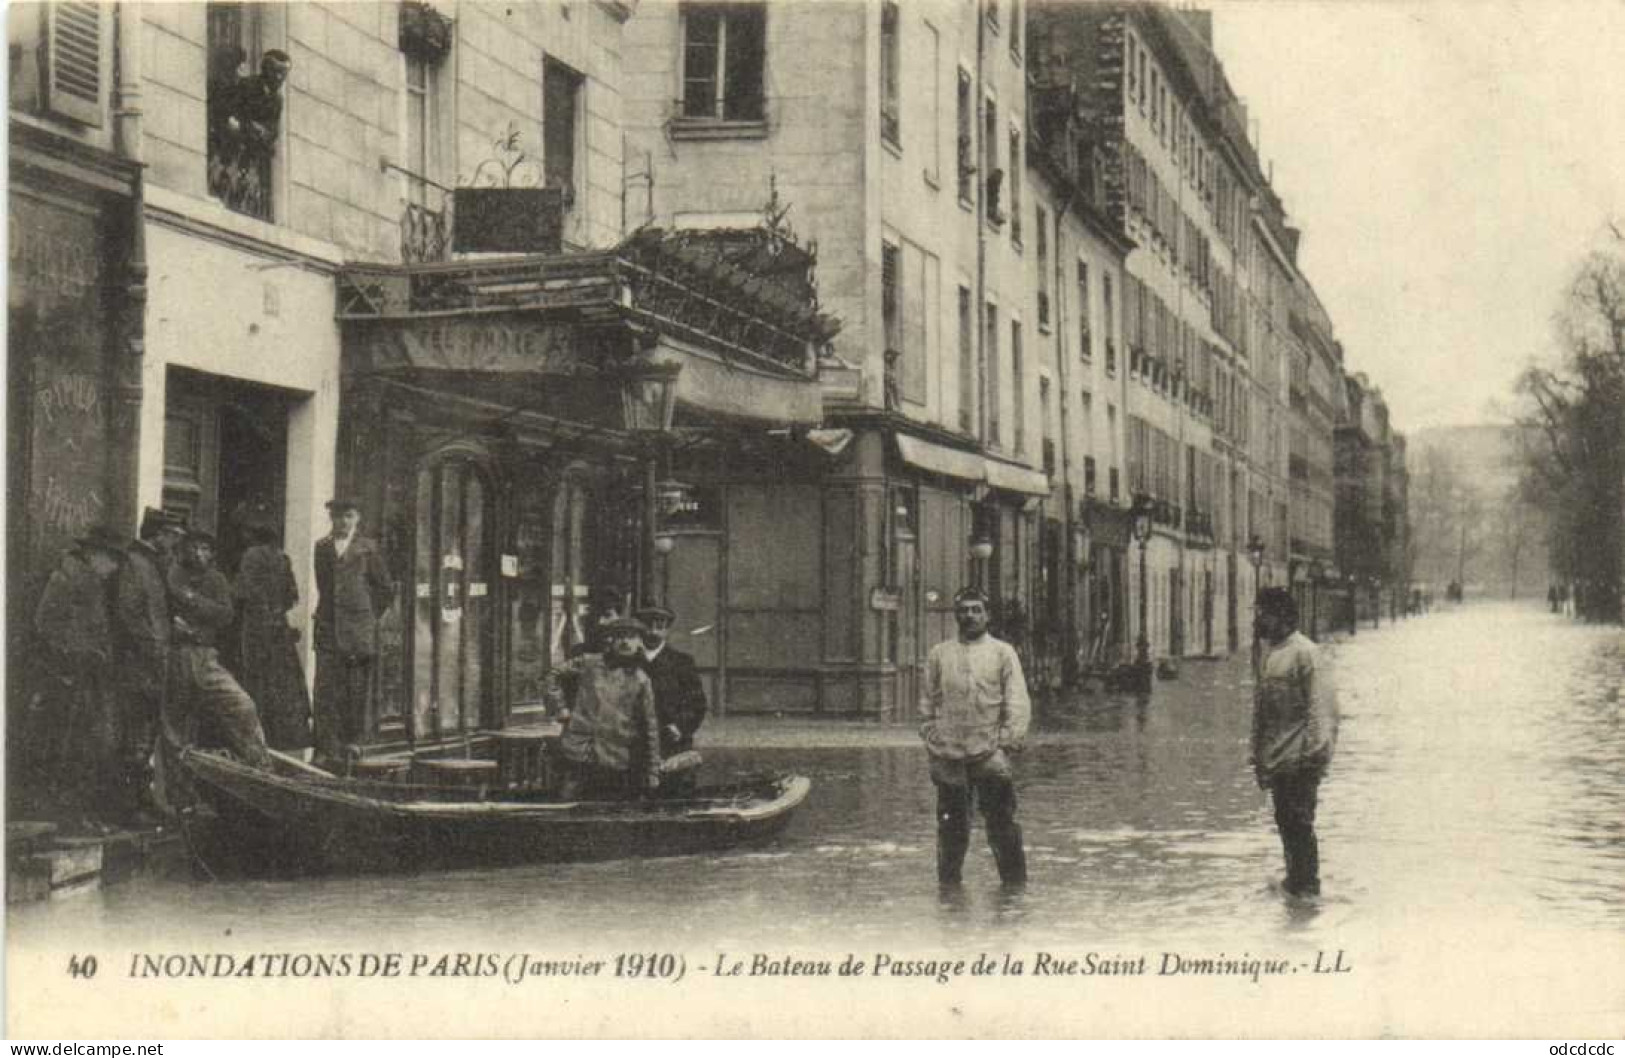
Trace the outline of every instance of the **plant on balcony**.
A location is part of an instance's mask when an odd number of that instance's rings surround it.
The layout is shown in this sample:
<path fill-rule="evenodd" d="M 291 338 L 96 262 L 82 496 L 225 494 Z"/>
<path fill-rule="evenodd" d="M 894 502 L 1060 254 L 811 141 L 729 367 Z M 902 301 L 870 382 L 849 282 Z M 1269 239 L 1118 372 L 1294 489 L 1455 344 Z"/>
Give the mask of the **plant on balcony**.
<path fill-rule="evenodd" d="M 435 10 L 433 6 L 423 0 L 402 0 L 399 10 L 398 39 L 400 50 L 409 56 L 431 64 L 437 63 L 449 53 L 452 43 L 453 20 Z"/>

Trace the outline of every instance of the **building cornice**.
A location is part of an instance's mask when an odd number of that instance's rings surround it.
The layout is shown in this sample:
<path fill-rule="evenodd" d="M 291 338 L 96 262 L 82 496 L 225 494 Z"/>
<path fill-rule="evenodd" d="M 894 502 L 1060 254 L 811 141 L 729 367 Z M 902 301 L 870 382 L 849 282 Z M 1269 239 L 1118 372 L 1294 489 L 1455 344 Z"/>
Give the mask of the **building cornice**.
<path fill-rule="evenodd" d="M 150 221 L 186 234 L 274 261 L 328 275 L 336 274 L 344 263 L 344 251 L 336 245 L 296 233 L 284 228 L 238 214 L 215 202 L 186 196 L 164 188 L 150 185 L 145 189 L 146 215 Z"/>

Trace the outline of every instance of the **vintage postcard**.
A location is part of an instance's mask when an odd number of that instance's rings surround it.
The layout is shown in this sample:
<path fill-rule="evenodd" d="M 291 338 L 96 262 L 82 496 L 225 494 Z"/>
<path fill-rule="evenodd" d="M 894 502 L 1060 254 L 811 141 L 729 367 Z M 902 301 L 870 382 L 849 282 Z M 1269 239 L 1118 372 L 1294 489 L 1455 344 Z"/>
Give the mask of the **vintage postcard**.
<path fill-rule="evenodd" d="M 27 1039 L 581 1037 L 1612 1038 L 1625 1026 L 1622 568 L 1625 564 L 1625 141 L 1618 137 L 1625 11 L 1611 3 L 1177 3 L 1041 0 L 295 0 L 291 2 L 14 3 L 8 8 L 5 1033 Z"/>

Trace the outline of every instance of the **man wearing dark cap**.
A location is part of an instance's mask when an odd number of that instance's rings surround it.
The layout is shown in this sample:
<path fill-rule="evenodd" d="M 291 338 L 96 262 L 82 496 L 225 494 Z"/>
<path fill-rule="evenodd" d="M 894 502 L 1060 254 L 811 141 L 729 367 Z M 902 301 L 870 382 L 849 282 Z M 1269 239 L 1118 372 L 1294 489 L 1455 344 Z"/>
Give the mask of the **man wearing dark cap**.
<path fill-rule="evenodd" d="M 566 770 L 561 792 L 565 799 L 634 796 L 660 787 L 660 754 L 658 724 L 650 681 L 643 669 L 642 636 L 646 628 L 634 618 L 617 618 L 602 625 L 605 652 L 581 654 L 548 672 L 544 692 L 551 713 L 567 716 L 560 746 Z"/>
<path fill-rule="evenodd" d="M 255 704 L 218 659 L 218 640 L 236 616 L 230 584 L 213 565 L 215 538 L 205 530 L 189 530 L 179 549 L 179 558 L 169 570 L 168 583 L 171 611 L 171 682 L 164 709 L 163 726 L 167 750 L 192 744 L 201 723 L 239 758 L 254 766 L 269 767 L 271 762 Z M 178 790 L 165 789 L 175 808 Z"/>
<path fill-rule="evenodd" d="M 175 547 L 184 532 L 184 522 L 160 509 L 146 508 L 137 539 L 128 543 L 117 581 L 115 604 L 116 644 L 122 678 L 123 728 L 121 810 L 130 822 L 141 822 L 156 806 L 151 795 L 153 755 L 156 747 L 169 663 L 171 627 L 167 578 Z"/>
<path fill-rule="evenodd" d="M 1260 788 L 1270 790 L 1287 871 L 1282 887 L 1288 897 L 1312 899 L 1320 894 L 1318 843 L 1314 828 L 1319 786 L 1334 751 L 1339 719 L 1332 682 L 1315 643 L 1298 631 L 1297 605 L 1288 589 L 1275 587 L 1261 589 L 1256 600 L 1255 628 L 1258 642 L 1250 761 Z"/>
<path fill-rule="evenodd" d="M 317 759 L 332 766 L 343 760 L 347 750 L 362 739 L 369 688 L 377 651 L 377 623 L 392 601 L 392 585 L 376 542 L 359 534 L 361 512 L 356 500 L 340 497 L 327 504 L 333 531 L 316 544 L 314 558 L 317 604 L 315 618 L 316 674 L 314 704 L 314 734 Z"/>
<path fill-rule="evenodd" d="M 959 885 L 968 843 L 972 803 L 980 807 L 1001 882 L 1018 886 L 1028 879 L 1022 832 L 1015 818 L 1017 805 L 1009 754 L 1022 748 L 1030 720 L 1030 700 L 1020 661 L 1012 646 L 988 634 L 989 600 L 978 588 L 964 588 L 952 600 L 959 637 L 935 645 L 928 656 L 920 730 L 929 755 L 931 776 L 937 792 L 937 872 L 940 885 Z"/>
<path fill-rule="evenodd" d="M 707 712 L 707 699 L 693 656 L 670 645 L 667 639 L 676 616 L 672 610 L 661 606 L 646 606 L 636 611 L 634 616 L 646 626 L 642 637 L 646 671 L 651 681 L 660 728 L 661 756 L 667 758 L 692 749 L 694 736 Z"/>
<path fill-rule="evenodd" d="M 31 739 L 46 787 L 68 826 L 91 832 L 102 831 L 115 820 L 117 796 L 118 710 L 113 690 L 111 592 L 126 540 L 110 527 L 96 526 L 77 538 L 50 576 L 34 614 L 37 657 L 45 678 L 41 693 L 35 702 Z"/>

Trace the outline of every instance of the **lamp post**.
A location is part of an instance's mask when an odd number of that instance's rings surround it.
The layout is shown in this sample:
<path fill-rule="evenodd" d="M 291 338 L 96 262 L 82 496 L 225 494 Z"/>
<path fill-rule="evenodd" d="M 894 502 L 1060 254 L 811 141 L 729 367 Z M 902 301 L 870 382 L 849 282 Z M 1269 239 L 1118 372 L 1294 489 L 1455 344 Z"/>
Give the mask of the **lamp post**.
<path fill-rule="evenodd" d="M 1349 632 L 1351 637 L 1357 634 L 1357 602 L 1358 580 L 1354 573 L 1346 573 L 1344 582 L 1348 590 L 1348 595 L 1350 611 L 1349 618 Z"/>
<path fill-rule="evenodd" d="M 972 531 L 968 543 L 968 553 L 971 560 L 971 586 L 986 591 L 986 562 L 994 553 L 993 535 L 989 523 L 989 510 L 984 504 L 976 503 L 971 507 L 972 519 Z"/>
<path fill-rule="evenodd" d="M 1147 548 L 1151 531 L 1154 503 L 1149 495 L 1142 493 L 1136 495 L 1132 511 L 1133 517 L 1133 534 L 1139 546 L 1140 617 L 1136 659 L 1136 684 L 1139 691 L 1147 693 L 1151 690 L 1151 664 L 1149 654 L 1149 640 Z"/>
<path fill-rule="evenodd" d="M 1315 640 L 1318 636 L 1318 587 L 1324 567 L 1319 559 L 1313 559 L 1308 566 L 1310 582 L 1310 638 Z"/>
<path fill-rule="evenodd" d="M 657 478 L 658 455 L 670 432 L 675 411 L 676 381 L 683 365 L 673 362 L 656 362 L 641 357 L 624 369 L 621 388 L 623 423 L 626 429 L 639 439 L 645 448 L 642 523 L 639 563 L 641 575 L 640 596 L 644 603 L 655 603 L 658 592 L 655 564 L 655 554 L 669 552 L 674 542 L 671 537 L 657 531 L 662 490 Z"/>
<path fill-rule="evenodd" d="M 1082 580 L 1082 596 L 1084 601 L 1082 638 L 1084 647 L 1083 656 L 1088 659 L 1088 652 L 1092 644 L 1092 631 L 1097 619 L 1092 591 L 1092 527 L 1090 521 L 1090 498 L 1084 497 L 1079 503 L 1077 520 L 1074 524 L 1074 546 L 1078 570 Z"/>
<path fill-rule="evenodd" d="M 1373 628 L 1380 628 L 1381 596 L 1381 581 L 1380 577 L 1372 576 L 1369 581 L 1373 604 Z"/>

